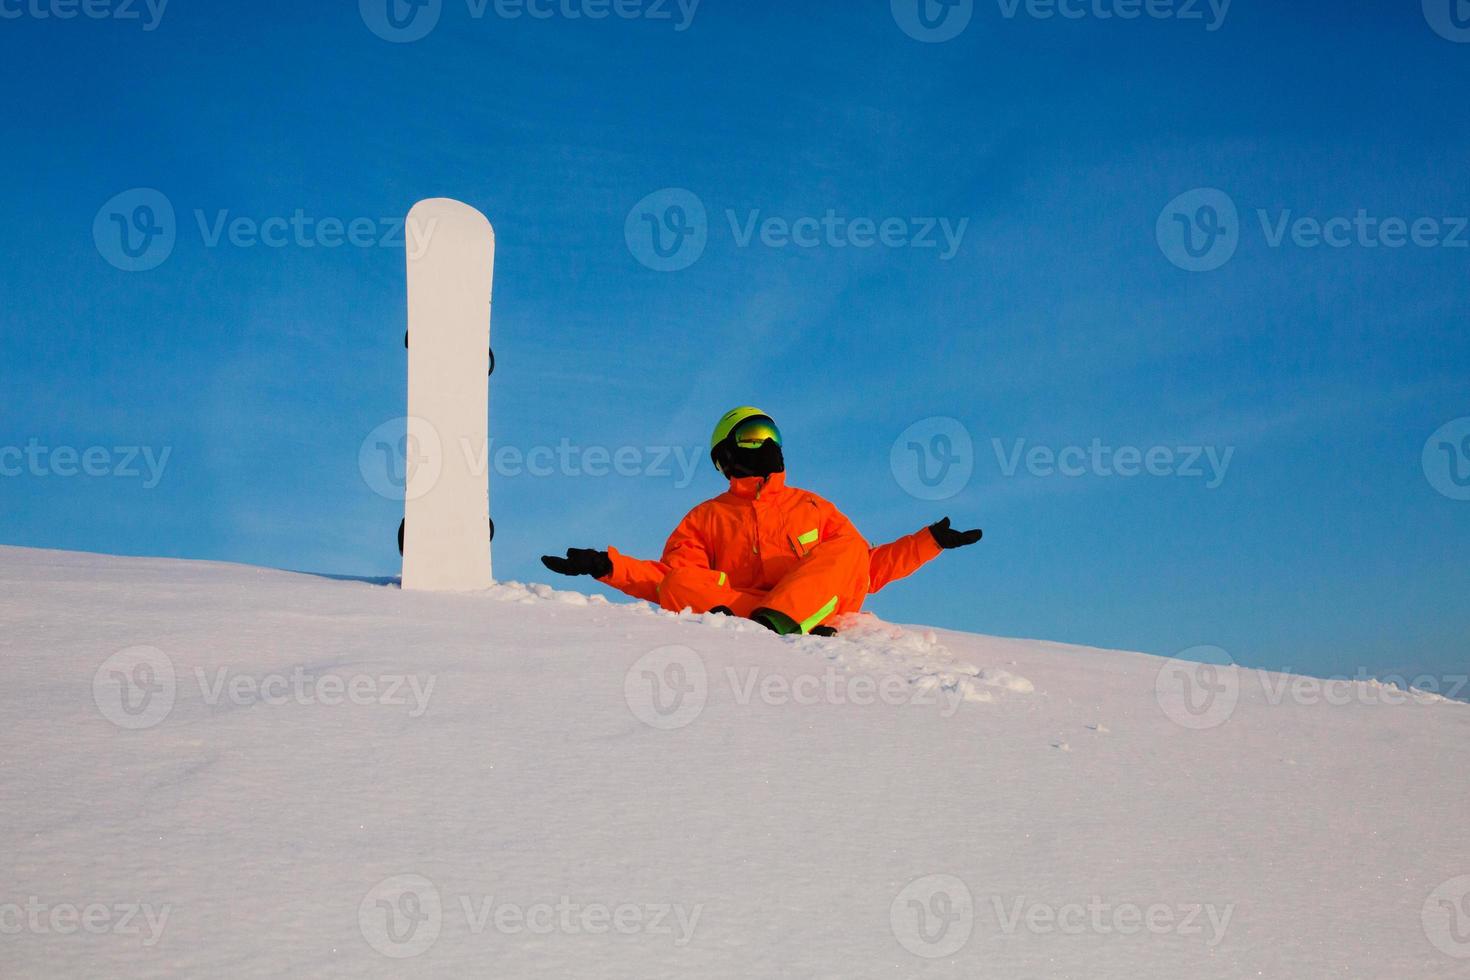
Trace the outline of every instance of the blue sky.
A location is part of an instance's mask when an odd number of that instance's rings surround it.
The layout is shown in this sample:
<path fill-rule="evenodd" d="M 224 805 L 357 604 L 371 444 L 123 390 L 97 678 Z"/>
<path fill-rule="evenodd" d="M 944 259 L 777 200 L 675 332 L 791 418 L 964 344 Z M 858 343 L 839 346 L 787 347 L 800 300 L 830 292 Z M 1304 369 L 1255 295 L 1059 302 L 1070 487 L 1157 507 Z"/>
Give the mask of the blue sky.
<path fill-rule="evenodd" d="M 382 0 L 312 4 L 103 3 L 67 20 L 65 0 L 0 0 L 4 269 L 1 542 L 18 545 L 230 560 L 342 574 L 393 575 L 399 502 L 373 491 L 357 456 L 369 432 L 404 413 L 404 271 L 391 226 L 421 197 L 453 196 L 484 210 L 497 229 L 491 434 L 498 448 L 568 447 L 550 475 L 520 473 L 507 457 L 492 478 L 496 577 L 546 580 L 538 554 L 607 543 L 651 557 L 684 510 L 722 488 L 702 452 L 713 419 L 733 404 L 762 404 L 783 424 L 791 481 L 831 498 L 876 542 L 950 515 L 987 535 L 871 601 L 885 618 L 1167 654 L 1216 644 L 1241 663 L 1327 673 L 1470 669 L 1470 507 L 1456 479 L 1469 473 L 1470 338 L 1466 328 L 1470 9 L 1420 2 L 1175 4 L 1098 0 L 1065 9 L 992 0 L 919 13 L 915 0 L 815 4 L 574 0 L 397 5 L 397 34 Z M 693 235 L 663 240 L 680 268 L 660 272 L 643 214 L 677 225 L 676 202 Z M 111 214 L 165 232 L 131 270 Z M 588 475 L 585 448 L 625 449 L 626 474 Z M 1153 473 L 1117 475 L 1117 448 L 1153 453 Z M 333 246 L 329 219 L 360 222 L 361 242 Z M 250 240 L 251 229 L 289 229 L 280 247 Z"/>

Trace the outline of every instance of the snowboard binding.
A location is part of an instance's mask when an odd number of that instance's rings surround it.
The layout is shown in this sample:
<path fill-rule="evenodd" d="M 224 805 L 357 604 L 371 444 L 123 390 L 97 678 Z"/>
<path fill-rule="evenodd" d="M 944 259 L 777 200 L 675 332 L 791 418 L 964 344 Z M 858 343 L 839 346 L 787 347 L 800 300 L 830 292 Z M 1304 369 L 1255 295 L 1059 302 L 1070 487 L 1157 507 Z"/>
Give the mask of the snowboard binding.
<path fill-rule="evenodd" d="M 493 348 L 487 348 L 489 360 L 489 366 L 487 375 L 493 375 L 495 368 L 495 357 Z M 406 330 L 404 338 L 404 347 L 408 348 L 408 333 Z"/>
<path fill-rule="evenodd" d="M 406 518 L 401 520 L 397 533 L 397 541 L 399 554 L 402 556 L 404 551 L 404 539 L 406 522 Z M 492 518 L 488 519 L 489 537 L 492 543 L 495 535 L 495 526 Z"/>

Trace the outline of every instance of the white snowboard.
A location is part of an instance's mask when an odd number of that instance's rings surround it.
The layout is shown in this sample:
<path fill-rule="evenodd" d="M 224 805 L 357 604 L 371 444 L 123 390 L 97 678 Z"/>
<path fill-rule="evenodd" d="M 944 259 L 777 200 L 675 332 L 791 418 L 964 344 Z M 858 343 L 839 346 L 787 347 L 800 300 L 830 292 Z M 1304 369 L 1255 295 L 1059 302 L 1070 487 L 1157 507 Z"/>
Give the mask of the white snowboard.
<path fill-rule="evenodd" d="M 490 317 L 495 233 L 486 217 L 473 208 L 451 199 L 428 199 L 415 205 L 407 218 L 408 350 L 408 441 L 406 447 L 402 588 L 415 590 L 460 591 L 488 588 L 491 584 L 488 477 L 488 388 Z"/>

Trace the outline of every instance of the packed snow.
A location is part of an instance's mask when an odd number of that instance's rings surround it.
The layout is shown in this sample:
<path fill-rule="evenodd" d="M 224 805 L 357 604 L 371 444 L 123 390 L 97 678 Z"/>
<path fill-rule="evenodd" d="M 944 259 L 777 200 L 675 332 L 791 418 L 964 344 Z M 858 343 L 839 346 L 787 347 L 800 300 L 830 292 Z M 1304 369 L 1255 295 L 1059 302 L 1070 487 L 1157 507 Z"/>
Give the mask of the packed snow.
<path fill-rule="evenodd" d="M 1212 664 L 851 619 L 837 638 L 779 638 L 745 621 L 658 611 L 538 585 L 501 584 L 476 594 L 411 594 L 395 585 L 218 564 L 0 548 L 0 645 L 8 673 L 0 695 L 1 976 L 132 976 L 1063 977 L 1470 977 L 1470 705 L 1367 680 L 1333 684 Z"/>

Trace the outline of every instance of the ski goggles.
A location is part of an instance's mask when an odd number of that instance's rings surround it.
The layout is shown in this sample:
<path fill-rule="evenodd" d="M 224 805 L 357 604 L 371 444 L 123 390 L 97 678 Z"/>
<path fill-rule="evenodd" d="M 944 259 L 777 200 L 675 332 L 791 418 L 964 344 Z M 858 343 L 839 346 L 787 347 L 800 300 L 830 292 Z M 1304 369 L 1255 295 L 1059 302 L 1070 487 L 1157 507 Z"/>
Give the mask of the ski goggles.
<path fill-rule="evenodd" d="M 729 439 L 740 448 L 749 449 L 759 448 L 768 440 L 773 441 L 778 447 L 783 443 L 779 429 L 773 421 L 766 417 L 756 416 L 743 421 L 732 429 Z"/>

